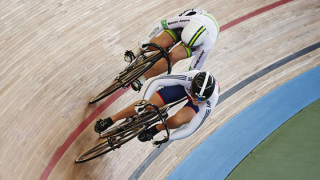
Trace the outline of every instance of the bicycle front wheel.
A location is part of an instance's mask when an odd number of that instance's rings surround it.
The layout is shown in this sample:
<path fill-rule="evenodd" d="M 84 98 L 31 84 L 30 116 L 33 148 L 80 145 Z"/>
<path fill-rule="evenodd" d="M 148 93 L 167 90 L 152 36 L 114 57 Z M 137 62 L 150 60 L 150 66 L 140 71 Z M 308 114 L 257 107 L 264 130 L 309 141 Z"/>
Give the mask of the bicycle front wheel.
<path fill-rule="evenodd" d="M 101 92 L 96 96 L 89 101 L 89 104 L 92 104 L 97 102 L 109 95 L 113 93 L 117 90 L 121 88 L 123 85 L 123 83 L 121 83 L 116 80 L 114 80 L 111 85 Z"/>
<path fill-rule="evenodd" d="M 96 96 L 91 100 L 90 99 L 89 104 L 92 104 L 97 102 L 109 95 L 113 93 L 122 87 L 126 87 L 129 83 L 139 77 L 151 67 L 151 62 L 147 62 L 138 66 L 134 69 L 129 72 L 125 73 L 123 76 L 119 77 L 119 80 L 114 80 L 112 84 Z"/>
<path fill-rule="evenodd" d="M 146 127 L 145 125 L 142 125 L 138 127 L 125 130 L 115 135 L 108 138 L 97 145 L 91 148 L 81 155 L 76 159 L 76 163 L 82 163 L 91 160 L 111 151 L 116 149 L 121 147 L 120 146 L 124 144 L 132 139 L 142 132 Z"/>

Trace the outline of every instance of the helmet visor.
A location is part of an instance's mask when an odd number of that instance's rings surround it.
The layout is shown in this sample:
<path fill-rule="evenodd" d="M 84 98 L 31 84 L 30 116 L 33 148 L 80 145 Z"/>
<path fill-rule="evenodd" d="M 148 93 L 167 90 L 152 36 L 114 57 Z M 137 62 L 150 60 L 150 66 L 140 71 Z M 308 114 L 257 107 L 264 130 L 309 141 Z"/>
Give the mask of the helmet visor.
<path fill-rule="evenodd" d="M 200 97 L 198 96 L 194 93 L 193 93 L 192 89 L 190 92 L 191 98 L 200 102 L 206 101 L 208 99 L 205 97 Z"/>

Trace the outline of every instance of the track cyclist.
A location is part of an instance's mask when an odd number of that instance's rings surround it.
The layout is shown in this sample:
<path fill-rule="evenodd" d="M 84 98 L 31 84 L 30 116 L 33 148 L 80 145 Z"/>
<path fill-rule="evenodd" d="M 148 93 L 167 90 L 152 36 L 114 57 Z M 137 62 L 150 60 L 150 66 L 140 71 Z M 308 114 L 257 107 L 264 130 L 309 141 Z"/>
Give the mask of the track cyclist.
<path fill-rule="evenodd" d="M 218 101 L 220 88 L 218 83 L 212 75 L 208 72 L 202 72 L 198 70 L 193 70 L 173 75 L 167 75 L 156 78 L 150 83 L 145 92 L 143 100 L 137 101 L 114 115 L 96 122 L 94 128 L 97 133 L 101 133 L 102 132 L 111 126 L 117 121 L 134 115 L 143 113 L 145 110 L 144 106 L 148 103 L 152 103 L 159 107 L 163 106 L 181 99 L 187 96 L 188 97 L 188 101 L 177 113 L 166 120 L 167 125 L 171 129 L 179 128 L 171 134 L 169 140 L 178 140 L 189 136 L 195 132 L 203 123 L 213 110 Z M 158 147 L 168 139 L 165 136 L 159 137 L 154 140 L 153 137 L 165 128 L 163 124 L 157 124 L 147 129 L 140 134 L 139 133 L 138 139 L 143 142 L 153 140 L 152 143 Z M 157 91 L 158 87 L 163 87 L 161 89 Z"/>
<path fill-rule="evenodd" d="M 175 45 L 169 54 L 169 58 L 172 64 L 172 65 L 181 60 L 194 56 L 190 66 L 188 70 L 200 70 L 205 60 L 215 43 L 219 33 L 219 27 L 213 15 L 202 9 L 189 9 L 176 16 L 159 22 L 152 28 L 147 37 L 143 40 L 138 42 L 138 47 L 126 52 L 124 57 L 125 61 L 130 62 L 136 58 L 144 48 L 142 48 L 142 45 L 150 42 L 160 45 L 164 49 L 169 47 Z M 139 91 L 147 79 L 159 75 L 167 70 L 167 63 L 164 57 L 154 65 L 154 66 L 143 75 L 131 83 L 132 88 L 136 91 Z M 150 50 L 154 50 L 150 46 Z"/>

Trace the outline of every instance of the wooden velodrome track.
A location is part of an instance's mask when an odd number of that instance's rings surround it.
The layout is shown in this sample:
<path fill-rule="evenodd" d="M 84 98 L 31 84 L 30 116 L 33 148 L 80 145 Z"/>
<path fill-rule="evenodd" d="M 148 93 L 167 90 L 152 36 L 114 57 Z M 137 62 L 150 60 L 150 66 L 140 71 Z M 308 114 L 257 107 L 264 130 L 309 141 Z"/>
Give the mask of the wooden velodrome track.
<path fill-rule="evenodd" d="M 221 94 L 248 77 L 279 60 L 318 42 L 320 38 L 320 0 L 301 0 L 287 1 L 269 0 L 225 1 L 221 0 L 211 1 L 137 1 L 0 1 L 0 115 L 1 119 L 0 148 L 1 156 L 0 171 L 0 179 L 57 179 L 128 179 L 154 149 L 150 143 L 142 143 L 135 139 L 119 149 L 100 158 L 83 164 L 75 164 L 74 160 L 82 152 L 97 142 L 98 136 L 93 130 L 94 122 L 90 123 L 71 144 L 56 162 L 52 163 L 55 154 L 80 124 L 105 101 L 89 106 L 88 101 L 99 91 L 103 89 L 127 64 L 122 60 L 124 51 L 134 47 L 147 33 L 155 22 L 176 15 L 186 9 L 195 7 L 205 9 L 215 15 L 220 27 L 232 21 L 276 2 L 283 2 L 279 6 L 247 19 L 221 32 L 214 48 L 204 64 L 203 69 L 212 72 L 221 85 Z M 195 134 L 185 139 L 173 142 L 146 168 L 139 179 L 164 179 L 191 151 L 220 126 L 249 105 L 278 86 L 312 68 L 320 65 L 320 50 L 317 49 L 274 70 L 249 84 L 218 105 L 212 114 Z M 131 90 L 122 95 L 96 118 L 103 118 L 109 116 L 125 106 L 142 97 L 145 88 L 139 94 Z M 172 71 L 177 72 L 186 71 L 191 60 L 186 60 L 175 65 Z"/>

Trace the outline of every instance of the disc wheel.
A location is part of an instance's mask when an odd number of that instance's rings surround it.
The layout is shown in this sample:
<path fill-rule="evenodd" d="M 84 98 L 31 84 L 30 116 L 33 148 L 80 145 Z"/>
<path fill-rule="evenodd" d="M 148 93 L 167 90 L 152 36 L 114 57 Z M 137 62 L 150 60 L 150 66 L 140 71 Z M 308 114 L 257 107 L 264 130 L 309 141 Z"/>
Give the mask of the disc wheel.
<path fill-rule="evenodd" d="M 111 151 L 117 148 L 120 148 L 121 145 L 129 141 L 135 137 L 145 129 L 147 127 L 144 125 L 142 125 L 138 127 L 125 130 L 108 138 L 97 145 L 91 148 L 81 155 L 76 159 L 76 163 L 82 163 L 91 160 Z"/>

